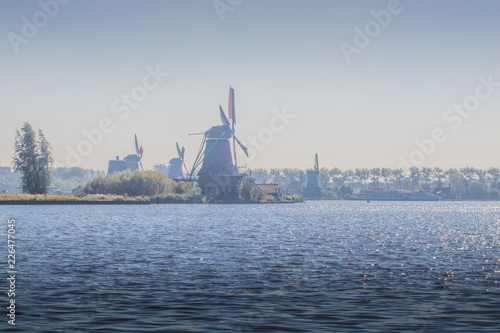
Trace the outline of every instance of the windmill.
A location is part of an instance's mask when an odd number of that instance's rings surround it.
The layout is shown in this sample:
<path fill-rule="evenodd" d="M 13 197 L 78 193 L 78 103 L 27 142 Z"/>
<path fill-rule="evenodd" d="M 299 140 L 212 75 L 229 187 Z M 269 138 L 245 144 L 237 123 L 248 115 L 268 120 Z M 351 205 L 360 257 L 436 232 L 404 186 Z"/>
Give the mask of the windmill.
<path fill-rule="evenodd" d="M 118 155 L 115 160 L 110 160 L 108 164 L 108 174 L 129 170 L 133 171 L 139 169 L 139 165 L 142 170 L 144 170 L 141 159 L 143 155 L 143 150 L 142 146 L 143 145 L 139 146 L 137 136 L 135 133 L 135 144 L 136 154 L 131 154 L 127 155 L 124 159 L 120 160 Z"/>
<path fill-rule="evenodd" d="M 204 194 L 229 200 L 234 199 L 238 197 L 238 188 L 243 178 L 244 174 L 239 173 L 236 163 L 236 142 L 248 158 L 248 149 L 238 139 L 235 134 L 234 127 L 235 122 L 234 103 L 234 91 L 230 86 L 229 109 L 230 119 L 226 116 L 221 106 L 219 106 L 220 114 L 222 125 L 212 127 L 204 133 L 204 137 L 190 174 L 190 179 L 201 164 L 201 167 L 197 174 L 199 178 L 198 182 Z M 231 138 L 233 142 L 233 152 L 231 152 Z M 233 164 L 233 153 L 235 162 Z"/>
<path fill-rule="evenodd" d="M 303 190 L 303 196 L 309 199 L 321 199 L 321 191 L 319 177 L 319 168 L 318 155 L 316 152 L 313 170 L 306 170 L 306 182 L 305 186 Z"/>
<path fill-rule="evenodd" d="M 169 164 L 169 166 L 167 172 L 167 178 L 172 179 L 180 179 L 184 178 L 184 174 L 183 173 L 182 168 L 184 165 L 187 174 L 187 169 L 184 162 L 185 149 L 184 147 L 180 148 L 178 143 L 176 143 L 176 147 L 178 155 L 178 156 L 179 157 L 170 159 Z"/>

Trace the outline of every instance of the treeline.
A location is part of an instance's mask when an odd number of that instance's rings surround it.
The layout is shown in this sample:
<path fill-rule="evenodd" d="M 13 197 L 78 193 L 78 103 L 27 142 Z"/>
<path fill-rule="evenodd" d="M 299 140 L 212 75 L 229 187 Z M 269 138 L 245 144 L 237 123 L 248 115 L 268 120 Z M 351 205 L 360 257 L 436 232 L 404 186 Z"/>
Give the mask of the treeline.
<path fill-rule="evenodd" d="M 57 188 L 63 191 L 70 191 L 80 186 L 84 186 L 88 182 L 96 177 L 100 175 L 106 174 L 102 171 L 92 169 L 88 169 L 77 167 L 59 167 L 57 168 L 53 168 L 51 172 L 52 174 L 52 184 Z"/>
<path fill-rule="evenodd" d="M 338 168 L 320 168 L 320 184 L 326 196 L 335 197 L 341 190 L 344 194 L 350 186 L 353 190 L 362 188 L 405 189 L 415 191 L 430 191 L 436 188 L 450 187 L 451 199 L 500 199 L 500 168 L 494 167 L 484 170 L 471 167 L 443 169 L 441 168 L 413 167 L 408 170 L 384 168 L 363 168 L 342 170 Z M 283 169 L 252 169 L 247 172 L 259 183 L 277 183 L 284 189 L 296 185 L 303 187 L 306 181 L 306 170 L 285 168 Z"/>
<path fill-rule="evenodd" d="M 51 174 L 52 186 L 64 192 L 69 193 L 79 186 L 83 186 L 88 182 L 97 176 L 106 174 L 103 171 L 91 169 L 86 169 L 78 167 L 59 167 L 51 169 Z M 11 188 L 21 188 L 21 172 L 8 172 L 0 175 L 0 192 L 2 189 L 2 185 Z"/>
<path fill-rule="evenodd" d="M 180 195 L 183 201 L 200 194 L 201 190 L 198 186 L 194 187 L 190 182 L 178 182 L 168 179 L 163 173 L 159 173 L 151 170 L 137 170 L 133 172 L 127 171 L 105 175 L 99 175 L 85 185 L 82 191 L 83 194 L 107 194 L 129 196 L 146 196 L 150 197 L 159 195 L 162 198 L 167 198 L 168 194 L 181 200 Z"/>

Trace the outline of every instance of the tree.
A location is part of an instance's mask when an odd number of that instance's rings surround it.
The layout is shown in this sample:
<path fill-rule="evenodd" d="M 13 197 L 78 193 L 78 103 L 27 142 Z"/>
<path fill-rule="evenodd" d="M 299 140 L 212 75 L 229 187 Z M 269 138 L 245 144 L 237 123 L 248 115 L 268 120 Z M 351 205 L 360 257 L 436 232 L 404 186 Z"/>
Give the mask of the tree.
<path fill-rule="evenodd" d="M 465 181 L 464 183 L 465 187 L 465 192 L 467 196 L 469 193 L 469 187 L 472 182 L 477 179 L 477 171 L 475 168 L 471 167 L 464 167 L 459 170 L 463 177 Z"/>
<path fill-rule="evenodd" d="M 420 169 L 417 167 L 411 167 L 410 170 L 410 177 L 413 188 L 415 191 L 418 187 L 419 188 L 422 175 Z"/>
<path fill-rule="evenodd" d="M 443 180 L 445 177 L 445 175 L 442 169 L 438 167 L 435 167 L 433 170 L 433 175 L 436 180 L 436 184 L 438 187 L 442 187 L 443 185 Z"/>
<path fill-rule="evenodd" d="M 404 173 L 403 169 L 399 168 L 400 169 L 396 169 L 392 170 L 392 176 L 395 180 L 398 185 L 399 189 L 402 189 L 402 186 L 404 178 Z"/>
<path fill-rule="evenodd" d="M 490 194 L 485 184 L 476 181 L 469 185 L 470 198 L 472 199 L 486 199 L 488 198 Z"/>
<path fill-rule="evenodd" d="M 353 170 L 349 169 L 348 169 L 342 172 L 342 182 L 347 184 L 352 185 L 352 183 L 354 179 L 354 174 Z"/>
<path fill-rule="evenodd" d="M 391 179 L 392 173 L 391 169 L 389 168 L 382 168 L 381 171 L 381 175 L 383 178 L 386 185 L 386 189 L 389 190 L 390 186 Z"/>
<path fill-rule="evenodd" d="M 496 182 L 500 176 L 500 169 L 496 167 L 492 167 L 486 171 L 490 182 Z"/>
<path fill-rule="evenodd" d="M 319 170 L 320 186 L 324 189 L 328 188 L 328 185 L 330 181 L 330 174 L 328 169 L 323 167 Z"/>
<path fill-rule="evenodd" d="M 355 169 L 354 174 L 355 178 L 360 182 L 361 182 L 362 187 L 364 188 L 365 181 L 369 179 L 370 174 L 368 169 L 362 168 L 360 169 Z"/>
<path fill-rule="evenodd" d="M 13 165 L 15 171 L 21 172 L 21 183 L 23 192 L 33 194 L 43 194 L 47 193 L 51 183 L 51 174 L 50 170 L 52 166 L 53 162 L 51 154 L 51 147 L 40 129 L 37 137 L 30 124 L 26 122 L 20 130 L 16 130 L 16 135 L 14 147 Z"/>
<path fill-rule="evenodd" d="M 168 170 L 169 166 L 165 164 L 157 164 L 153 166 L 153 170 L 156 172 L 165 174 L 166 175 L 168 174 Z"/>
<path fill-rule="evenodd" d="M 378 187 L 380 183 L 380 178 L 382 175 L 381 169 L 379 168 L 374 168 L 369 171 L 369 172 L 371 176 L 371 183 L 373 187 Z"/>
<path fill-rule="evenodd" d="M 36 146 L 37 164 L 37 176 L 38 180 L 36 183 L 36 193 L 47 193 L 50 187 L 52 179 L 51 174 L 51 170 L 53 163 L 53 159 L 51 153 L 51 147 L 49 143 L 46 139 L 42 131 L 43 130 L 39 130 L 37 138 Z"/>
<path fill-rule="evenodd" d="M 343 184 L 343 185 L 336 188 L 335 187 L 335 192 L 336 192 L 339 198 L 345 198 L 353 194 L 353 188 L 349 185 Z"/>
<path fill-rule="evenodd" d="M 449 181 L 452 189 L 451 190 L 451 194 L 457 199 L 463 199 L 466 193 L 466 181 L 463 175 L 459 173 L 449 174 Z"/>
<path fill-rule="evenodd" d="M 335 185 L 341 185 L 343 182 L 343 176 L 342 178 L 343 173 L 341 169 L 335 167 L 329 170 L 329 176 L 334 184 Z"/>
<path fill-rule="evenodd" d="M 433 168 L 423 167 L 421 171 L 421 179 L 423 182 L 426 190 L 430 189 L 429 184 L 431 180 L 431 178 L 433 174 Z"/>

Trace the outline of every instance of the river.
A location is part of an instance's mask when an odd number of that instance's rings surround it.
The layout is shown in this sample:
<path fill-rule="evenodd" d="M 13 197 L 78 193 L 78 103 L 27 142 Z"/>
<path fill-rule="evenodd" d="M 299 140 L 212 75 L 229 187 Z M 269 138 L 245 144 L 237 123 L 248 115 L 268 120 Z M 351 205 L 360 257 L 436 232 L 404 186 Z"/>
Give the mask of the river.
<path fill-rule="evenodd" d="M 21 332 L 140 332 L 458 332 L 499 332 L 500 326 L 500 204 L 496 202 L 387 202 L 312 201 L 304 203 L 271 205 L 198 205 L 0 206 L 0 210 L 4 225 L 1 229 L 3 264 L 7 263 L 7 219 L 16 219 L 16 326 L 8 325 L 8 316 L 2 315 L 0 327 Z M 5 309 L 9 301 L 3 292 L 1 306 Z M 5 269 L 2 280 L 8 277 Z"/>

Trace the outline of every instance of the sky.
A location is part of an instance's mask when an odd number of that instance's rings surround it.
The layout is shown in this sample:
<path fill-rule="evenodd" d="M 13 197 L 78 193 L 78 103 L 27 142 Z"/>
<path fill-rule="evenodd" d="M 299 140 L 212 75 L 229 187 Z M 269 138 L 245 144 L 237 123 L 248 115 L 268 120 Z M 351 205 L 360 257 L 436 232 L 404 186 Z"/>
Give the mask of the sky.
<path fill-rule="evenodd" d="M 500 19 L 500 1 L 428 0 L 379 0 L 365 1 L 343 0 L 194 0 L 190 1 L 76 0 L 0 0 L 0 166 L 11 165 L 15 133 L 27 121 L 36 130 L 41 129 L 52 146 L 55 166 L 74 166 L 106 170 L 109 160 L 135 152 L 134 137 L 136 133 L 144 152 L 142 162 L 147 170 L 176 156 L 175 142 L 186 147 L 186 164 L 192 165 L 202 138 L 199 134 L 220 123 L 219 104 L 227 111 L 229 85 L 235 89 L 236 136 L 250 148 L 250 159 L 238 151 L 238 165 L 249 168 L 311 168 L 318 152 L 320 167 L 348 169 L 382 167 L 466 167 L 487 168 L 500 165 Z"/>

